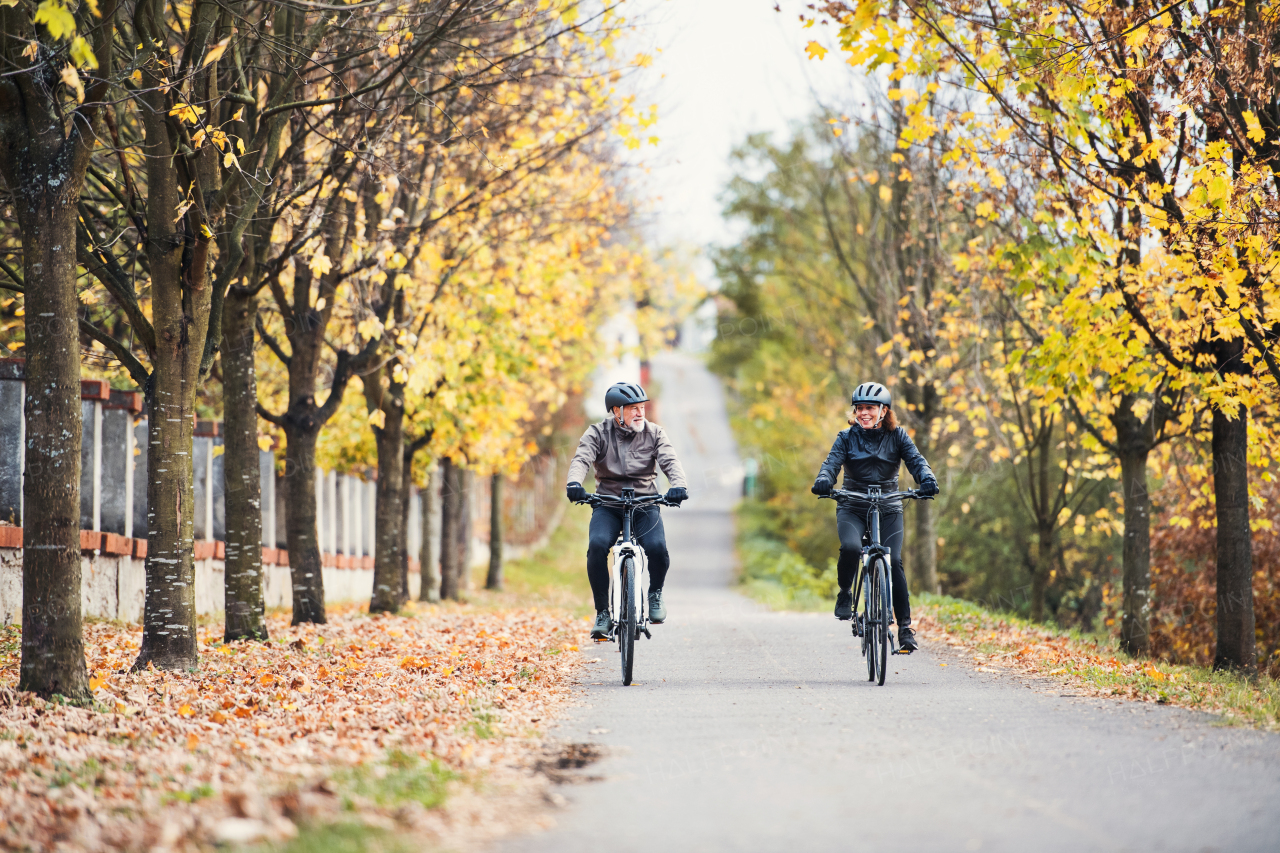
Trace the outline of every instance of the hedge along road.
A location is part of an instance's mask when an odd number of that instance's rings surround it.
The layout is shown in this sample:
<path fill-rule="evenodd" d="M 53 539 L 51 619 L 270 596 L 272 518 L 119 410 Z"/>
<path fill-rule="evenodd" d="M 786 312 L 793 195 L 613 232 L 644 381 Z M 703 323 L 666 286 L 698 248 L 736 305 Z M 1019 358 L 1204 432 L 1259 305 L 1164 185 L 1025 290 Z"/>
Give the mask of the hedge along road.
<path fill-rule="evenodd" d="M 606 755 L 580 773 L 601 779 L 559 786 L 568 803 L 555 813 L 556 826 L 544 833 L 507 839 L 501 851 L 802 851 L 855 849 L 1097 851 L 1107 850 L 1274 851 L 1280 846 L 1280 736 L 1213 726 L 1213 717 L 1152 705 L 1063 696 L 1055 683 L 980 672 L 925 639 L 920 653 L 894 659 L 885 687 L 871 685 L 847 626 L 824 614 L 771 613 L 735 593 L 732 508 L 740 493 L 741 473 L 718 382 L 693 358 L 666 355 L 652 365 L 661 390 L 658 419 L 667 428 L 690 476 L 692 499 L 680 510 L 663 509 L 673 562 L 667 585 L 669 621 L 637 643 L 636 686 L 622 688 L 615 645 L 598 645 L 581 706 L 552 735 L 566 741 L 600 745 Z M 820 459 L 799 461 L 816 472 Z"/>

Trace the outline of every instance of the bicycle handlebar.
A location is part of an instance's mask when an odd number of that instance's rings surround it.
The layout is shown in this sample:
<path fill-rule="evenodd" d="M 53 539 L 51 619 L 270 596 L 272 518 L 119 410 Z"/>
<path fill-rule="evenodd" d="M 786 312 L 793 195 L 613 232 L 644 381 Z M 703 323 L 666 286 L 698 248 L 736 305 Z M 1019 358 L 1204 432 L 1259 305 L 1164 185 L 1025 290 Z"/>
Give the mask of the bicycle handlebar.
<path fill-rule="evenodd" d="M 853 499 L 876 503 L 897 499 L 908 499 L 931 500 L 936 496 L 920 494 L 918 490 L 906 490 L 891 492 L 885 492 L 875 495 L 840 489 L 833 489 L 829 495 L 820 495 L 818 499 Z"/>
<path fill-rule="evenodd" d="M 573 503 L 595 506 L 603 504 L 612 504 L 620 506 L 656 505 L 679 508 L 681 504 L 668 501 L 663 494 L 649 495 L 637 495 L 630 498 L 599 493 L 592 493 L 587 495 L 587 499 Z"/>

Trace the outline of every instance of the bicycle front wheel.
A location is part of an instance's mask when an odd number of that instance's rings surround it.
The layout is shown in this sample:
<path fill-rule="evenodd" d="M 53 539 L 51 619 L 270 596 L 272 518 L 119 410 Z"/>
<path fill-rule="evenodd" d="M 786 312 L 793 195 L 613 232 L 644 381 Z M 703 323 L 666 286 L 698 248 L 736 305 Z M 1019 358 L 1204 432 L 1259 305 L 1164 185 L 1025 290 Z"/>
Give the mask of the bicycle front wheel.
<path fill-rule="evenodd" d="M 864 603 L 862 612 L 858 617 L 861 621 L 863 654 L 866 660 L 868 681 L 875 681 L 877 676 L 877 669 L 876 656 L 874 649 L 875 636 L 874 627 L 874 602 L 876 601 L 873 566 L 869 565 L 864 568 L 863 584 L 861 584 Z"/>
<path fill-rule="evenodd" d="M 877 616 L 873 649 L 877 658 L 877 682 L 881 687 L 885 682 L 887 671 L 889 650 L 890 594 L 890 578 L 886 562 L 883 558 L 877 561 L 875 591 Z"/>
<path fill-rule="evenodd" d="M 618 638 L 622 669 L 623 686 L 630 686 L 633 679 L 634 657 L 636 630 L 635 585 L 635 567 L 632 557 L 625 557 L 622 562 L 620 571 L 621 597 L 618 629 Z"/>

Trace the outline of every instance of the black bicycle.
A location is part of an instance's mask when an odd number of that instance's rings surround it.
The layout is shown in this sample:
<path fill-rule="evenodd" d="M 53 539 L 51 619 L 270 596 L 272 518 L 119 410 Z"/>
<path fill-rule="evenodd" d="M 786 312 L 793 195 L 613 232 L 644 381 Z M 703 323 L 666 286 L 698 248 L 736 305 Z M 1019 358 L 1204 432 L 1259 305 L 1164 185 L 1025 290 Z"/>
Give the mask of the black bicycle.
<path fill-rule="evenodd" d="M 853 592 L 853 604 L 855 611 L 852 627 L 853 635 L 861 638 L 862 655 L 867 659 L 868 680 L 884 685 L 887 673 L 887 659 L 896 643 L 890 631 L 892 620 L 892 584 L 890 568 L 890 549 L 881 543 L 880 534 L 881 504 L 897 499 L 932 499 L 915 490 L 884 492 L 873 486 L 865 493 L 835 489 L 831 493 L 820 497 L 841 501 L 859 500 L 871 504 L 868 511 L 869 523 Z M 865 592 L 862 612 L 857 611 L 859 595 Z"/>
<path fill-rule="evenodd" d="M 652 639 L 648 626 L 647 601 L 640 584 L 636 562 L 638 549 L 632 540 L 632 516 L 637 507 L 652 505 L 675 507 L 680 505 L 667 501 L 663 495 L 636 495 L 634 489 L 624 488 L 621 496 L 595 493 L 576 503 L 614 507 L 623 509 L 623 525 L 614 549 L 614 559 L 610 576 L 610 618 L 613 625 L 613 634 L 604 641 L 617 639 L 621 658 L 623 686 L 630 686 L 633 679 L 635 641 L 642 635 Z"/>

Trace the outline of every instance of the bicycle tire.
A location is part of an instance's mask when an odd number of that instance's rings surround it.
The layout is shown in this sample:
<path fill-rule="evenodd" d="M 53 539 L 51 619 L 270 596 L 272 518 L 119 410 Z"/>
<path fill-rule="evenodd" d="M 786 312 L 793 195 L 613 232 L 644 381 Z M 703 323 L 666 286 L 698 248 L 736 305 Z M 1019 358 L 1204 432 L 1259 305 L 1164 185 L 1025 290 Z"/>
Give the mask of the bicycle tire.
<path fill-rule="evenodd" d="M 625 557 L 622 562 L 620 571 L 621 579 L 621 595 L 618 632 L 618 638 L 622 669 L 623 686 L 630 686 L 633 678 L 636 625 L 635 597 L 634 593 L 635 577 L 633 557 Z"/>
<path fill-rule="evenodd" d="M 876 592 L 878 603 L 877 635 L 875 642 L 875 649 L 878 659 L 877 683 L 880 687 L 886 682 L 889 648 L 890 580 L 888 570 L 885 560 L 881 558 L 878 562 Z"/>
<path fill-rule="evenodd" d="M 862 588 L 864 604 L 862 617 L 862 635 L 863 651 L 867 665 L 867 680 L 872 682 L 876 680 L 877 671 L 874 644 L 873 603 L 876 599 L 874 593 L 874 575 L 869 564 L 864 573 Z"/>

